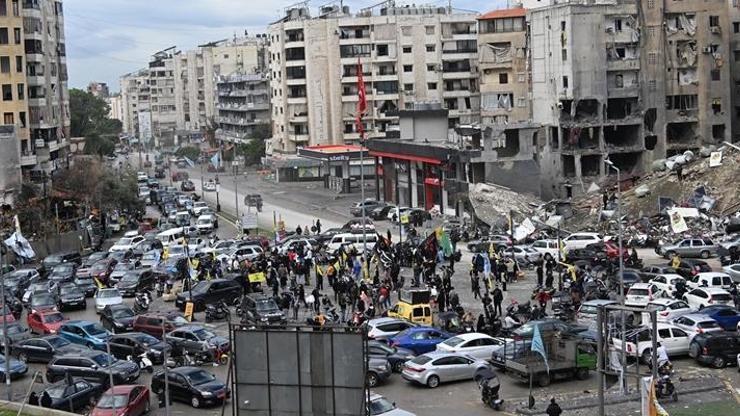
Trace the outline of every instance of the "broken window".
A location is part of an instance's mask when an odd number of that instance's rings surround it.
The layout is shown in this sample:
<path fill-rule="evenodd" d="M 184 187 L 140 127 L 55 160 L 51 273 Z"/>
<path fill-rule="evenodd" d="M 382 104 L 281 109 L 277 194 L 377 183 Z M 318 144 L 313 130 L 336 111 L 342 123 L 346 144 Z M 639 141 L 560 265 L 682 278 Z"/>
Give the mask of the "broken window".
<path fill-rule="evenodd" d="M 698 123 L 694 122 L 678 122 L 676 123 L 668 123 L 666 126 L 666 133 L 667 143 L 671 144 L 690 145 L 694 144 L 698 138 L 697 131 L 698 127 Z"/>
<path fill-rule="evenodd" d="M 712 27 L 719 27 L 720 25 L 720 20 L 719 16 L 709 16 L 709 26 Z"/>
<path fill-rule="evenodd" d="M 607 103 L 607 119 L 622 119 L 632 115 L 633 107 L 637 107 L 637 99 L 633 98 L 617 98 L 613 99 L 609 99 Z"/>
<path fill-rule="evenodd" d="M 626 148 L 640 145 L 640 125 L 621 125 L 617 126 L 604 126 L 604 140 L 608 148 Z"/>
<path fill-rule="evenodd" d="M 634 172 L 636 170 L 641 168 L 642 162 L 642 152 L 629 152 L 625 153 L 610 153 L 608 156 L 610 161 L 621 170 L 622 174 L 623 175 Z M 608 169 L 608 175 L 614 175 L 616 174 L 613 169 Z"/>
<path fill-rule="evenodd" d="M 721 98 L 713 98 L 711 107 L 713 112 L 715 115 L 721 113 L 722 109 L 722 102 Z"/>
<path fill-rule="evenodd" d="M 576 127 L 571 128 L 565 128 L 564 133 L 566 142 L 563 147 L 568 150 L 581 149 L 595 149 L 599 147 L 599 143 L 600 127 L 590 127 L 586 128 Z"/>
<path fill-rule="evenodd" d="M 712 137 L 716 140 L 724 140 L 725 132 L 725 126 L 724 124 L 720 124 L 718 125 L 713 125 L 712 128 Z"/>
<path fill-rule="evenodd" d="M 582 176 L 590 177 L 593 176 L 600 176 L 600 169 L 602 162 L 601 155 L 583 155 L 581 158 L 581 162 Z"/>
<path fill-rule="evenodd" d="M 720 70 L 716 69 L 714 69 L 710 71 L 712 81 L 720 81 L 721 77 L 720 72 Z"/>
<path fill-rule="evenodd" d="M 505 136 L 505 143 L 504 147 L 497 148 L 497 153 L 499 157 L 512 157 L 516 156 L 519 152 L 520 148 L 519 135 L 519 130 L 505 130 L 504 134 Z"/>
<path fill-rule="evenodd" d="M 673 96 L 666 96 L 666 110 L 692 110 L 698 108 L 698 95 L 677 95 Z"/>
<path fill-rule="evenodd" d="M 559 128 L 557 127 L 551 127 L 550 130 L 550 144 L 551 148 L 556 149 L 558 149 L 559 145 Z"/>
<path fill-rule="evenodd" d="M 574 156 L 570 155 L 561 155 L 561 159 L 563 167 L 563 176 L 567 178 L 572 178 L 576 176 L 575 161 Z"/>

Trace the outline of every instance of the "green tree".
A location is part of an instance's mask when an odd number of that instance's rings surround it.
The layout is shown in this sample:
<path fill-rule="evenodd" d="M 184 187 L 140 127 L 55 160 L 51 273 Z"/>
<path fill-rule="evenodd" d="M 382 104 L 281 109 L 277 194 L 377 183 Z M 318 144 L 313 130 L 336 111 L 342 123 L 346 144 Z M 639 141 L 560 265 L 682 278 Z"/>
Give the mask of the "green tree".
<path fill-rule="evenodd" d="M 247 165 L 253 165 L 261 163 L 261 158 L 265 156 L 265 152 L 266 148 L 265 141 L 269 138 L 271 133 L 269 124 L 261 124 L 256 126 L 254 130 L 250 135 L 250 140 L 245 144 L 239 145 L 238 152 L 245 157 Z"/>
<path fill-rule="evenodd" d="M 200 155 L 200 149 L 196 147 L 190 146 L 185 146 L 187 147 L 182 147 L 177 150 L 176 155 L 181 157 L 185 157 L 193 161 L 196 161 Z"/>
<path fill-rule="evenodd" d="M 70 89 L 70 111 L 71 133 L 73 137 L 87 137 L 94 134 L 103 137 L 115 137 L 122 132 L 122 123 L 118 120 L 109 118 L 110 107 L 105 100 L 80 89 Z"/>
<path fill-rule="evenodd" d="M 86 136 L 84 151 L 86 154 L 99 156 L 101 159 L 105 156 L 109 156 L 114 154 L 115 150 L 115 145 L 113 141 L 109 138 L 100 136 L 96 134 L 91 134 Z"/>

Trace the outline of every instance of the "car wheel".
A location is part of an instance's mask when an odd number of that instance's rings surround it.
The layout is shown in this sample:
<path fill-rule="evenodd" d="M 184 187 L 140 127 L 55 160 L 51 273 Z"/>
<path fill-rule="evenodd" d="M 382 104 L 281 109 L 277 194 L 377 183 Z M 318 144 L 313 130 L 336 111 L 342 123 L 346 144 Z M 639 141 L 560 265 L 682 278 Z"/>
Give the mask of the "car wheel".
<path fill-rule="evenodd" d="M 28 363 L 28 357 L 27 353 L 23 352 L 20 352 L 18 356 L 18 360 L 24 363 Z"/>
<path fill-rule="evenodd" d="M 366 382 L 368 386 L 368 387 L 373 388 L 378 385 L 378 377 L 376 373 L 372 372 L 368 372 L 366 378 Z"/>
<path fill-rule="evenodd" d="M 440 381 L 439 377 L 435 375 L 431 375 L 427 380 L 427 386 L 430 388 L 435 388 L 439 386 L 440 382 Z"/>
<path fill-rule="evenodd" d="M 712 361 L 712 366 L 718 369 L 721 369 L 725 367 L 726 363 L 725 359 L 719 356 L 716 356 Z"/>
<path fill-rule="evenodd" d="M 643 352 L 641 356 L 641 359 L 643 363 L 647 365 L 651 362 L 652 358 L 652 351 L 650 348 L 646 348 Z"/>
<path fill-rule="evenodd" d="M 699 344 L 697 342 L 693 342 L 690 344 L 689 351 L 689 355 L 690 357 L 695 359 L 699 356 L 700 348 Z"/>
<path fill-rule="evenodd" d="M 403 367 L 405 363 L 401 361 L 397 361 L 393 366 L 393 371 L 399 373 L 401 373 L 403 369 Z"/>
<path fill-rule="evenodd" d="M 710 257 L 710 252 L 706 250 L 705 250 L 700 253 L 700 257 L 703 259 L 706 259 Z"/>
<path fill-rule="evenodd" d="M 197 396 L 193 396 L 191 399 L 190 403 L 193 408 L 199 408 L 201 404 L 200 401 L 200 400 Z"/>

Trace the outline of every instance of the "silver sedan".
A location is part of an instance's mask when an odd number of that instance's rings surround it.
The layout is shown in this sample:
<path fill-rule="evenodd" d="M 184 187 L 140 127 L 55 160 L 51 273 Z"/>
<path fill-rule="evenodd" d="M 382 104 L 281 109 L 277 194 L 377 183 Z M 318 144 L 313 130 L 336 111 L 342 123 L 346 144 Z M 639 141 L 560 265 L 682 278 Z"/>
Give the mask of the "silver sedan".
<path fill-rule="evenodd" d="M 490 373 L 492 370 L 490 366 L 486 361 L 473 358 L 467 355 L 455 353 L 435 352 L 431 352 L 426 354 L 421 355 L 406 363 L 401 374 L 405 380 L 418 383 L 433 388 L 438 387 L 441 382 L 464 380 L 477 380 L 483 378 L 484 374 Z"/>

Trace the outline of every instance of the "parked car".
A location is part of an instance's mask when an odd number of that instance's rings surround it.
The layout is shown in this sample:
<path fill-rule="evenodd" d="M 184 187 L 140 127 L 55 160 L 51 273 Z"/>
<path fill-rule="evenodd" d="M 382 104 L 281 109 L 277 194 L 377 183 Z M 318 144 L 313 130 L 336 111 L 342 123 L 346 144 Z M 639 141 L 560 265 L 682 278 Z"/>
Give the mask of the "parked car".
<path fill-rule="evenodd" d="M 659 322 L 668 322 L 678 317 L 694 312 L 695 310 L 690 307 L 684 300 L 678 299 L 662 298 L 658 298 L 649 302 L 645 308 L 646 312 L 643 312 L 642 317 L 643 326 L 651 321 L 648 311 L 655 310 L 656 312 L 656 320 Z"/>
<path fill-rule="evenodd" d="M 715 288 L 696 288 L 683 295 L 683 299 L 693 308 L 697 309 L 701 309 L 707 306 L 720 304 L 725 305 L 730 305 L 733 303 L 731 295 L 726 290 Z"/>
<path fill-rule="evenodd" d="M 90 267 L 97 262 L 106 258 L 107 258 L 109 253 L 104 251 L 100 251 L 98 252 L 94 252 L 89 255 L 82 260 L 81 264 L 81 268 L 86 268 Z"/>
<path fill-rule="evenodd" d="M 82 291 L 73 283 L 66 283 L 58 286 L 58 306 L 59 310 L 80 309 L 85 310 L 87 305 L 84 291 Z"/>
<path fill-rule="evenodd" d="M 688 280 L 695 275 L 699 273 L 706 272 L 711 272 L 712 268 L 705 261 L 696 259 L 682 259 L 679 264 L 679 267 L 675 269 L 675 273 L 679 274 Z"/>
<path fill-rule="evenodd" d="M 81 413 L 88 406 L 96 402 L 104 388 L 102 384 L 90 382 L 80 378 L 75 378 L 70 385 L 67 381 L 63 381 L 49 385 L 37 394 L 38 398 L 46 394 L 51 398 L 51 403 L 50 408 L 67 412 L 72 411 Z"/>
<path fill-rule="evenodd" d="M 740 322 L 740 312 L 731 306 L 727 305 L 712 305 L 704 308 L 699 311 L 702 315 L 705 315 L 713 319 L 725 330 L 735 330 Z"/>
<path fill-rule="evenodd" d="M 74 355 L 89 350 L 86 348 L 72 343 L 64 337 L 57 335 L 51 335 L 43 337 L 26 339 L 17 343 L 12 346 L 11 354 L 23 362 L 36 362 L 47 363 L 56 356 L 69 355 Z"/>
<path fill-rule="evenodd" d="M 660 297 L 671 297 L 676 289 L 676 283 L 681 282 L 686 283 L 686 279 L 679 275 L 674 273 L 667 274 L 659 274 L 653 277 L 649 282 L 649 283 L 658 288 Z"/>
<path fill-rule="evenodd" d="M 30 299 L 30 303 L 29 307 L 31 312 L 38 311 L 52 310 L 56 310 L 58 306 L 58 302 L 57 298 L 54 294 L 46 292 L 38 292 L 33 295 Z"/>
<path fill-rule="evenodd" d="M 689 334 L 684 330 L 667 323 L 658 322 L 657 325 L 658 332 L 657 341 L 661 343 L 669 356 L 676 356 L 688 353 L 689 345 Z M 645 365 L 650 362 L 652 358 L 652 328 L 640 327 L 626 333 L 626 337 L 627 341 L 625 347 L 626 355 L 640 358 Z M 619 334 L 611 339 L 616 350 L 621 350 L 622 346 L 622 334 Z"/>
<path fill-rule="evenodd" d="M 53 288 L 65 282 L 70 282 L 74 279 L 77 267 L 77 265 L 73 263 L 62 263 L 54 267 L 48 275 L 47 278 Z"/>
<path fill-rule="evenodd" d="M 395 402 L 391 402 L 383 396 L 371 392 L 369 402 L 369 416 L 415 416 L 414 414 L 401 409 L 397 408 Z"/>
<path fill-rule="evenodd" d="M 722 327 L 712 318 L 701 313 L 693 313 L 691 314 L 687 314 L 673 319 L 670 323 L 679 328 L 684 329 L 689 335 L 689 341 L 697 334 L 723 331 Z"/>
<path fill-rule="evenodd" d="M 382 206 L 376 206 L 375 208 L 368 212 L 369 217 L 375 221 L 386 220 L 388 219 L 388 214 L 391 209 L 395 209 L 397 207 L 394 205 L 384 205 Z"/>
<path fill-rule="evenodd" d="M 150 393 L 148 387 L 141 385 L 120 385 L 109 388 L 100 398 L 95 405 L 90 414 L 92 416 L 141 416 L 149 413 L 151 408 L 150 403 Z"/>
<path fill-rule="evenodd" d="M 703 272 L 695 275 L 686 281 L 687 286 L 690 288 L 695 288 L 699 287 L 706 288 L 720 288 L 728 291 L 732 289 L 734 285 L 732 279 L 728 274 L 717 272 Z"/>
<path fill-rule="evenodd" d="M 662 292 L 658 287 L 649 283 L 635 283 L 628 289 L 625 300 L 625 306 L 643 308 L 651 301 L 659 296 Z"/>
<path fill-rule="evenodd" d="M 350 209 L 350 214 L 355 217 L 359 217 L 362 216 L 363 208 L 364 208 L 366 217 L 376 208 L 385 204 L 383 202 L 369 199 L 361 202 L 354 203 Z"/>
<path fill-rule="evenodd" d="M 432 327 L 420 326 L 409 328 L 401 332 L 388 339 L 390 346 L 405 348 L 412 351 L 416 354 L 421 354 L 434 351 L 437 344 L 453 336 L 452 335 Z"/>
<path fill-rule="evenodd" d="M 736 264 L 735 264 L 724 266 L 722 270 L 732 278 L 733 282 L 737 284 L 740 283 L 740 263 Z"/>
<path fill-rule="evenodd" d="M 67 252 L 54 253 L 45 257 L 42 263 L 43 274 L 48 274 L 53 268 L 53 267 L 63 263 L 72 263 L 77 265 L 81 265 L 82 259 L 80 253 L 75 251 L 69 251 Z"/>
<path fill-rule="evenodd" d="M 676 274 L 676 270 L 669 266 L 663 266 L 656 265 L 652 266 L 646 266 L 641 269 L 639 273 L 641 278 L 643 282 L 648 282 L 654 279 L 658 276 L 661 275 Z"/>
<path fill-rule="evenodd" d="M 88 277 L 94 279 L 96 279 L 102 283 L 107 284 L 110 276 L 114 269 L 118 261 L 112 257 L 111 257 L 100 260 L 84 271 L 77 270 L 76 277 Z"/>
<path fill-rule="evenodd" d="M 368 368 L 366 374 L 366 385 L 371 388 L 375 387 L 389 378 L 393 372 L 390 364 L 387 359 L 369 356 L 368 361 Z"/>
<path fill-rule="evenodd" d="M 5 287 L 6 293 L 18 298 L 19 298 L 31 284 L 41 280 L 41 276 L 37 269 L 33 268 L 21 268 L 5 274 L 2 277 Z"/>
<path fill-rule="evenodd" d="M 211 180 L 207 181 L 203 184 L 203 190 L 206 192 L 215 192 L 217 189 L 217 185 L 215 181 Z"/>
<path fill-rule="evenodd" d="M 287 324 L 287 319 L 284 312 L 280 308 L 272 297 L 260 294 L 245 294 L 242 300 L 243 309 L 242 312 L 247 320 L 259 325 L 283 325 Z"/>
<path fill-rule="evenodd" d="M 530 339 L 533 337 L 535 325 L 539 327 L 539 331 L 543 334 L 556 331 L 562 334 L 575 336 L 585 338 L 591 338 L 591 334 L 589 332 L 587 327 L 569 324 L 558 319 L 548 318 L 547 319 L 531 321 L 524 324 L 512 332 L 512 338 L 517 339 Z"/>
<path fill-rule="evenodd" d="M 374 318 L 366 321 L 367 333 L 368 338 L 377 340 L 384 341 L 400 332 L 412 327 L 416 327 L 416 324 L 403 319 L 384 317 L 380 317 L 378 318 Z"/>
<path fill-rule="evenodd" d="M 599 233 L 584 232 L 580 232 L 578 233 L 574 233 L 566 237 L 561 240 L 567 250 L 586 248 L 588 245 L 601 242 L 605 239 Z"/>
<path fill-rule="evenodd" d="M 18 322 L 14 322 L 12 323 L 8 323 L 4 329 L 2 324 L 0 327 L 0 348 L 4 348 L 5 344 L 5 339 L 9 340 L 9 346 L 21 341 L 31 338 L 31 334 L 28 328 L 24 327 Z"/>
<path fill-rule="evenodd" d="M 94 297 L 96 311 L 99 315 L 106 306 L 113 305 L 118 305 L 123 303 L 123 299 L 120 291 L 116 288 L 102 288 L 97 291 Z"/>
<path fill-rule="evenodd" d="M 86 278 L 76 277 L 73 282 L 77 287 L 79 291 L 83 293 L 86 298 L 94 296 L 94 295 L 97 290 L 97 286 L 92 278 Z"/>
<path fill-rule="evenodd" d="M 456 353 L 465 355 L 476 359 L 485 360 L 490 358 L 494 349 L 505 344 L 506 339 L 502 338 L 494 338 L 489 335 L 480 333 L 465 333 L 457 335 L 442 342 L 436 345 L 436 351 L 441 352 Z"/>
<path fill-rule="evenodd" d="M 12 357 L 6 358 L 4 355 L 0 354 L 0 380 L 4 381 L 8 378 L 14 380 L 19 378 L 26 374 L 28 370 L 28 366 L 24 363 Z M 6 364 L 8 368 L 8 372 L 6 374 Z"/>
<path fill-rule="evenodd" d="M 167 343 L 147 334 L 139 332 L 130 332 L 128 333 L 118 334 L 112 335 L 109 341 L 110 351 L 112 355 L 119 359 L 129 359 L 128 357 L 138 356 L 145 353 L 150 360 L 155 364 L 162 364 L 164 361 L 164 350 L 168 351 L 172 349 Z"/>
<path fill-rule="evenodd" d="M 216 215 L 202 215 L 197 218 L 196 222 L 196 226 L 198 230 L 201 234 L 210 234 L 214 232 L 218 227 L 218 221 Z"/>
<path fill-rule="evenodd" d="M 124 251 L 128 251 L 132 250 L 139 244 L 144 241 L 144 237 L 139 235 L 132 237 L 124 237 L 118 240 L 114 245 L 109 248 L 109 252 Z"/>
<path fill-rule="evenodd" d="M 155 280 L 153 272 L 149 269 L 137 269 L 126 273 L 116 285 L 116 287 L 122 296 L 129 296 L 133 297 L 137 292 L 144 291 L 153 291 L 155 284 Z"/>
<path fill-rule="evenodd" d="M 576 322 L 581 325 L 586 325 L 588 326 L 596 323 L 597 315 L 598 308 L 604 306 L 617 304 L 618 302 L 611 300 L 597 299 L 584 301 L 580 306 L 576 314 Z"/>
<path fill-rule="evenodd" d="M 190 324 L 178 311 L 171 311 L 169 312 L 148 313 L 136 316 L 133 325 L 133 330 L 137 332 L 142 332 L 161 339 L 165 333 L 171 332 L 175 329 Z"/>
<path fill-rule="evenodd" d="M 689 356 L 693 358 L 700 363 L 710 365 L 716 368 L 723 368 L 728 365 L 737 365 L 737 358 L 740 353 L 740 337 L 737 333 L 719 332 L 709 332 L 711 333 L 698 334 L 692 339 L 689 349 Z"/>
<path fill-rule="evenodd" d="M 164 336 L 164 340 L 175 348 L 179 348 L 190 352 L 209 351 L 215 349 L 222 351 L 228 351 L 230 348 L 229 340 L 221 336 L 215 334 L 209 330 L 199 325 L 188 325 L 177 328 Z"/>
<path fill-rule="evenodd" d="M 102 326 L 113 334 L 131 331 L 133 330 L 133 323 L 136 316 L 132 308 L 125 304 L 119 304 L 117 305 L 108 305 L 101 311 L 100 318 L 100 322 Z"/>
<path fill-rule="evenodd" d="M 407 349 L 390 346 L 386 342 L 370 340 L 368 343 L 368 354 L 370 357 L 374 357 L 386 359 L 390 364 L 393 370 L 400 373 L 404 363 L 416 356 L 413 351 Z"/>
<path fill-rule="evenodd" d="M 90 321 L 78 320 L 73 320 L 63 323 L 59 330 L 59 334 L 70 341 L 74 343 L 96 349 L 103 350 L 106 348 L 106 340 L 110 337 L 110 333 L 99 324 Z"/>
<path fill-rule="evenodd" d="M 58 333 L 59 329 L 66 319 L 61 313 L 55 310 L 42 310 L 38 311 L 31 311 L 27 316 L 27 323 L 31 332 L 37 334 L 54 334 Z"/>
<path fill-rule="evenodd" d="M 184 292 L 178 295 L 174 305 L 182 311 L 185 310 L 186 303 L 193 301 L 195 312 L 204 311 L 207 304 L 211 304 L 216 302 L 222 300 L 229 304 L 231 304 L 242 295 L 242 288 L 238 281 L 223 279 L 212 279 L 214 280 L 200 282 L 192 288 L 192 299 L 189 292 Z"/>
<path fill-rule="evenodd" d="M 180 187 L 181 191 L 186 192 L 191 192 L 195 191 L 195 186 L 193 182 L 189 180 L 183 180 Z"/>
<path fill-rule="evenodd" d="M 545 260 L 556 259 L 558 258 L 559 247 L 558 246 L 558 241 L 554 239 L 549 240 L 536 240 L 531 244 L 531 248 L 542 254 Z"/>
<path fill-rule="evenodd" d="M 492 245 L 496 252 L 506 249 L 511 244 L 511 240 L 509 236 L 501 235 L 489 235 L 477 240 L 468 241 L 467 246 L 468 250 L 474 253 L 488 253 Z"/>
<path fill-rule="evenodd" d="M 136 270 L 140 265 L 140 261 L 123 261 L 116 264 L 116 265 L 109 275 L 109 279 L 106 283 L 110 286 L 114 285 L 128 272 Z"/>
<path fill-rule="evenodd" d="M 700 257 L 704 259 L 708 258 L 712 255 L 716 254 L 719 246 L 714 243 L 711 239 L 703 238 L 688 238 L 669 244 L 659 245 L 656 249 L 657 254 L 669 259 L 677 255 L 688 258 L 695 257 Z"/>
<path fill-rule="evenodd" d="M 89 381 L 99 383 L 108 386 L 112 375 L 114 385 L 126 384 L 134 381 L 139 378 L 140 371 L 139 366 L 132 361 L 118 360 L 114 357 L 102 351 L 84 351 L 76 355 L 67 355 L 56 357 L 48 363 L 46 371 L 46 379 L 52 383 L 63 379 L 68 376 L 79 377 Z"/>
<path fill-rule="evenodd" d="M 419 356 L 408 362 L 404 367 L 402 375 L 405 380 L 418 383 L 433 388 L 438 387 L 440 383 L 445 382 L 463 380 L 478 380 L 483 378 L 483 374 L 492 372 L 492 368 L 485 360 L 477 359 L 463 354 L 443 352 L 431 352 Z"/>
<path fill-rule="evenodd" d="M 200 368 L 194 367 L 178 367 L 168 371 L 168 388 L 171 401 L 172 400 L 188 403 L 193 407 L 197 408 L 207 405 L 213 405 L 221 403 L 230 398 L 230 389 L 212 374 Z M 155 394 L 162 394 L 165 390 L 164 381 L 165 373 L 161 371 L 152 376 L 151 389 Z"/>

